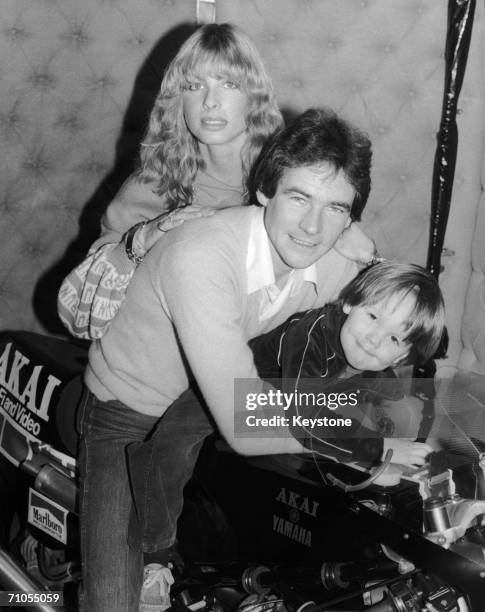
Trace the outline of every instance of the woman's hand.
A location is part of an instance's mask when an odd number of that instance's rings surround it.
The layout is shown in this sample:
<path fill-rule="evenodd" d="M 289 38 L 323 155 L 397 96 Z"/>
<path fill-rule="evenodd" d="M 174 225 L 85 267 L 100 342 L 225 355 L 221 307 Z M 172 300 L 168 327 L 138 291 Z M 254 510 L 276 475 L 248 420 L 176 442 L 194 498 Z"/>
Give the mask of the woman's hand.
<path fill-rule="evenodd" d="M 384 438 L 383 451 L 382 457 L 383 459 L 390 448 L 394 451 L 390 462 L 413 467 L 424 465 L 427 456 L 435 450 L 429 444 L 425 443 L 414 442 L 410 439 L 392 438 Z"/>
<path fill-rule="evenodd" d="M 136 232 L 134 239 L 137 254 L 141 256 L 147 253 L 164 233 L 165 233 L 189 220 L 201 217 L 211 216 L 215 211 L 214 209 L 195 205 L 177 209 L 169 213 L 165 213 L 148 222 Z"/>
<path fill-rule="evenodd" d="M 376 247 L 374 241 L 364 233 L 364 232 L 356 222 L 352 222 L 342 233 L 335 244 L 335 249 L 346 258 L 356 262 L 360 265 L 364 266 L 381 260 L 377 255 Z"/>

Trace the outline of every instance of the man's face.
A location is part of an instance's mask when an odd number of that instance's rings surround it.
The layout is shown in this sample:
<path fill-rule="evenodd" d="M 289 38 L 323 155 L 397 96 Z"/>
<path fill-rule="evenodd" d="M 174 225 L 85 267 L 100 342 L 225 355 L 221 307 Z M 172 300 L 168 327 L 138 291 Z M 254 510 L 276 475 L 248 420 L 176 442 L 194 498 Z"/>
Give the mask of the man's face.
<path fill-rule="evenodd" d="M 272 247 L 272 255 L 276 278 L 294 268 L 301 269 L 310 266 L 331 249 L 342 232 L 350 224 L 350 211 L 356 192 L 341 170 L 337 174 L 329 164 L 285 169 L 281 178 L 274 197 L 268 198 L 258 191 L 258 200 L 266 208 L 264 219 L 265 225 Z"/>
<path fill-rule="evenodd" d="M 410 343 L 406 341 L 407 328 L 415 306 L 415 296 L 411 294 L 404 295 L 397 295 L 371 305 L 364 305 L 354 306 L 344 305 L 343 310 L 348 315 L 341 329 L 340 336 L 341 344 L 347 361 L 354 369 L 372 371 L 381 371 L 389 367 L 395 366 L 407 356 L 411 347 Z"/>

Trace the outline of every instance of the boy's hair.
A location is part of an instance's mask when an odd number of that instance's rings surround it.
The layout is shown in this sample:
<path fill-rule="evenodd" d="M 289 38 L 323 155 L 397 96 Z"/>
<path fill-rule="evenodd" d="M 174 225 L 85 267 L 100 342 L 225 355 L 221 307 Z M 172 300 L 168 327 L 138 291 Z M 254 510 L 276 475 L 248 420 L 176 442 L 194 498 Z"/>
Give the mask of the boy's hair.
<path fill-rule="evenodd" d="M 350 306 L 363 306 L 372 305 L 398 295 L 404 296 L 411 294 L 415 296 L 415 306 L 406 325 L 406 335 L 405 340 L 412 345 L 406 363 L 424 363 L 433 357 L 439 345 L 445 330 L 445 314 L 443 298 L 437 280 L 420 265 L 383 261 L 365 269 L 342 290 L 339 296 L 341 302 Z"/>
<path fill-rule="evenodd" d="M 191 204 L 193 197 L 193 183 L 198 170 L 205 167 L 199 152 L 198 142 L 187 129 L 183 112 L 183 94 L 192 80 L 208 75 L 223 76 L 237 83 L 242 91 L 248 95 L 248 109 L 246 117 L 247 139 L 240 154 L 243 172 L 243 187 L 245 187 L 250 170 L 264 142 L 283 122 L 275 97 L 271 80 L 265 70 L 261 57 L 250 39 L 243 31 L 230 23 L 217 24 L 207 24 L 197 29 L 185 42 L 167 68 L 151 113 L 147 130 L 141 148 L 138 175 L 143 182 L 153 181 L 157 182 L 157 192 L 166 197 L 167 210 Z"/>
<path fill-rule="evenodd" d="M 341 169 L 347 180 L 357 190 L 351 211 L 352 219 L 359 220 L 368 198 L 371 185 L 370 175 L 372 154 L 371 143 L 367 135 L 329 109 L 321 108 L 314 108 L 306 111 L 297 118 L 292 124 L 273 135 L 265 144 L 250 174 L 249 193 L 251 204 L 258 204 L 256 191 L 262 192 L 266 197 L 271 198 L 275 195 L 280 180 L 285 169 L 330 164 L 336 173 Z"/>

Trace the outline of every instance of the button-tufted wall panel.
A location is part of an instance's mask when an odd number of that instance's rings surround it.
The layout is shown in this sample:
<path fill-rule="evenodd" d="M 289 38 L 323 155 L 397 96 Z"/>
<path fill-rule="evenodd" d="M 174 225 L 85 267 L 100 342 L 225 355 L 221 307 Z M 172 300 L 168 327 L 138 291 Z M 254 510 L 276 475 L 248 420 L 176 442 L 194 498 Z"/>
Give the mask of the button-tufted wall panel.
<path fill-rule="evenodd" d="M 57 332 L 53 297 L 59 281 L 95 236 L 100 214 L 128 171 L 163 69 L 196 16 L 196 0 L 38 0 L 0 0 L 2 19 L 0 34 L 0 128 L 3 138 L 0 192 L 0 249 L 4 265 L 0 271 L 0 326 Z M 216 21 L 232 21 L 249 31 L 264 59 L 283 108 L 289 114 L 313 105 L 331 105 L 367 129 L 374 143 L 373 189 L 364 223 L 386 257 L 425 263 L 428 235 L 432 167 L 441 110 L 447 9 L 445 0 L 216 0 Z M 460 326 L 469 265 L 469 245 L 478 198 L 480 161 L 483 145 L 480 82 L 484 68 L 480 49 L 484 11 L 479 7 L 470 62 L 473 77 L 465 81 L 460 121 L 461 155 L 457 161 L 460 207 L 449 220 L 460 227 L 450 235 L 456 255 L 445 260 L 444 284 L 450 311 L 451 356 L 457 360 L 460 349 Z"/>
<path fill-rule="evenodd" d="M 464 347 L 458 365 L 463 368 L 485 374 L 485 198 L 482 187 L 481 199 L 477 212 L 471 255 L 472 273 L 468 288 L 464 317 L 463 316 L 462 336 Z M 485 185 L 485 157 L 483 161 L 482 186 Z"/>
<path fill-rule="evenodd" d="M 483 219 L 485 202 L 483 198 L 483 179 L 482 168 L 485 140 L 485 61 L 484 2 L 477 2 L 469 56 L 459 104 L 458 126 L 459 134 L 458 154 L 452 200 L 445 243 L 445 252 L 442 261 L 444 269 L 439 279 L 445 295 L 448 318 L 452 334 L 448 363 L 457 363 L 480 372 L 485 372 L 485 337 L 484 333 L 485 309 L 483 298 L 480 305 L 479 291 L 481 286 L 483 293 L 485 268 L 484 233 L 485 225 Z M 470 278 L 472 263 L 474 272 Z"/>
<path fill-rule="evenodd" d="M 321 2 L 309 0 L 299 2 L 271 0 L 245 3 L 244 11 L 237 11 L 237 3 L 219 3 L 218 18 L 237 20 L 250 31 L 270 68 L 282 106 L 300 110 L 310 104 L 326 104 L 334 107 L 367 129 L 374 143 L 374 174 L 373 189 L 365 219 L 385 256 L 424 261 L 426 254 L 429 193 L 436 132 L 439 123 L 443 82 L 443 58 L 446 18 L 443 2 L 400 2 L 355 0 Z"/>
<path fill-rule="evenodd" d="M 146 62 L 155 52 L 162 57 L 174 52 L 185 36 L 180 24 L 195 20 L 195 0 L 35 0 L 0 0 L 1 23 L 0 34 L 0 127 L 2 138 L 0 189 L 0 246 L 2 262 L 0 273 L 0 327 L 57 330 L 54 297 L 60 277 L 73 265 L 72 257 L 59 265 L 67 246 L 78 236 L 81 212 L 81 240 L 73 249 L 77 255 L 84 251 L 97 233 L 99 216 L 126 174 L 152 100 L 160 83 L 163 65 Z M 136 95 L 132 96 L 135 79 L 142 77 Z M 160 37 L 169 31 L 173 33 L 158 44 Z"/>

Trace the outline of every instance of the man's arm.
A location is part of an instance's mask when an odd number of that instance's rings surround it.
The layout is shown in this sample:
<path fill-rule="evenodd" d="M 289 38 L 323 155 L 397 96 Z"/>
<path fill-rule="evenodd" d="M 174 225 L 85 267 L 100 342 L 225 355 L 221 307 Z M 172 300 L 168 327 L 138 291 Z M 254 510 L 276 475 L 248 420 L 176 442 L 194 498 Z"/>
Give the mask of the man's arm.
<path fill-rule="evenodd" d="M 231 254 L 218 248 L 215 240 L 209 243 L 201 237 L 200 241 L 194 240 L 173 244 L 165 252 L 161 263 L 160 288 L 165 298 L 165 305 L 174 323 L 182 349 L 194 376 L 221 433 L 235 451 L 242 454 L 253 455 L 306 452 L 304 447 L 291 436 L 285 437 L 279 428 L 279 438 L 259 438 L 235 437 L 234 426 L 234 379 L 253 379 L 255 392 L 262 391 L 263 383 L 258 377 L 242 318 L 242 307 L 246 299 L 239 279 L 244 272 Z"/>

